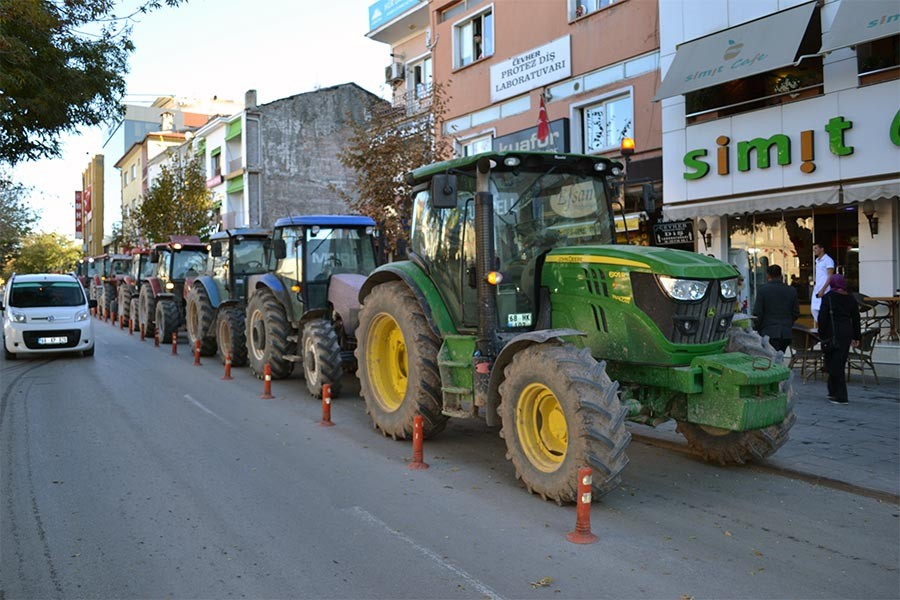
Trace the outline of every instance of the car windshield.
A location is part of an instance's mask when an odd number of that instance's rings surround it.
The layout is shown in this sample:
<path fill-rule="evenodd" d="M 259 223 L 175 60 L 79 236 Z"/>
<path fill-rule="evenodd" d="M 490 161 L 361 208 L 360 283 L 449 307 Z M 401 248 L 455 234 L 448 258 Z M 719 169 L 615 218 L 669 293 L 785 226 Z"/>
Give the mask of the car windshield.
<path fill-rule="evenodd" d="M 174 258 L 172 274 L 172 279 L 176 280 L 183 279 L 187 276 L 198 276 L 206 271 L 207 254 L 199 250 L 182 250 L 174 253 Z"/>
<path fill-rule="evenodd" d="M 21 308 L 70 307 L 83 305 L 86 301 L 80 285 L 75 281 L 65 281 L 63 282 L 14 282 L 11 291 L 9 305 L 14 307 Z"/>

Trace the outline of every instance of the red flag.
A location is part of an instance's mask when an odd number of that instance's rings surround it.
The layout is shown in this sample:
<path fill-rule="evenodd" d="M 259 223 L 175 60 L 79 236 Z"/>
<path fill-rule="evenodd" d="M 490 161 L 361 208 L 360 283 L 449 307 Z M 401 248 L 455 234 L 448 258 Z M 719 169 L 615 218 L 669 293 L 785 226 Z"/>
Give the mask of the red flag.
<path fill-rule="evenodd" d="M 550 130 L 548 117 L 543 94 L 541 94 L 540 99 L 539 118 L 537 134 L 537 138 L 542 143 L 546 141 L 550 134 Z"/>

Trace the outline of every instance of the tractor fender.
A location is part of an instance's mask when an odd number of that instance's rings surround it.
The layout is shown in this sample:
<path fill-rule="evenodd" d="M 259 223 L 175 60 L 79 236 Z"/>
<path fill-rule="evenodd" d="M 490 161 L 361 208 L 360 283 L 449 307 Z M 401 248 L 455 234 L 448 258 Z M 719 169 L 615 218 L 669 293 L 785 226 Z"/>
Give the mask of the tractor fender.
<path fill-rule="evenodd" d="M 212 278 L 208 275 L 204 275 L 193 279 L 190 283 L 190 287 L 198 285 L 202 285 L 206 291 L 213 309 L 217 309 L 221 305 L 221 300 L 218 288 Z M 187 297 L 187 292 L 189 289 L 186 285 L 185 297 Z"/>
<path fill-rule="evenodd" d="M 501 424 L 497 410 L 499 403 L 499 388 L 505 378 L 505 369 L 517 353 L 533 345 L 551 342 L 556 343 L 566 343 L 562 338 L 566 336 L 587 336 L 585 332 L 573 329 L 547 329 L 523 333 L 512 338 L 502 349 L 495 360 L 492 367 L 485 411 L 485 418 L 487 426 L 497 426 Z"/>
<path fill-rule="evenodd" d="M 162 285 L 159 279 L 155 277 L 147 279 L 146 283 L 150 286 L 152 292 L 154 297 L 159 296 L 162 292 Z"/>
<path fill-rule="evenodd" d="M 292 306 L 290 299 L 290 292 L 284 285 L 280 278 L 271 273 L 268 273 L 257 276 L 252 276 L 248 282 L 247 304 L 249 305 L 251 298 L 255 291 L 264 288 L 269 289 L 283 307 L 289 321 L 294 321 Z"/>
<path fill-rule="evenodd" d="M 411 261 L 398 261 L 381 266 L 370 274 L 360 289 L 359 296 L 360 306 L 364 303 L 365 299 L 375 286 L 392 281 L 403 281 L 416 297 L 422 307 L 426 317 L 435 332 L 442 337 L 457 334 L 457 330 L 451 318 L 450 314 L 442 297 L 427 274 L 421 268 Z"/>

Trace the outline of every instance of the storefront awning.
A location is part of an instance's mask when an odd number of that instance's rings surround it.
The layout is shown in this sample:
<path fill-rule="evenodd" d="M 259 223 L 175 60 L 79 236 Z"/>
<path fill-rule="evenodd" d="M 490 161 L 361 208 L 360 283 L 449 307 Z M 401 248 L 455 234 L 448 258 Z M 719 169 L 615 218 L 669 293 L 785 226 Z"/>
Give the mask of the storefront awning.
<path fill-rule="evenodd" d="M 841 0 L 830 31 L 824 34 L 821 52 L 827 52 L 893 35 L 900 34 L 900 4 L 895 0 Z"/>
<path fill-rule="evenodd" d="M 900 196 L 900 179 L 894 179 L 866 183 L 848 184 L 843 186 L 844 203 L 850 203 L 861 202 L 867 199 L 877 200 L 880 199 L 889 199 L 895 197 Z"/>
<path fill-rule="evenodd" d="M 783 191 L 770 194 L 747 196 L 702 202 L 682 203 L 662 206 L 666 220 L 677 220 L 700 217 L 722 216 L 792 209 L 814 206 L 837 204 L 840 202 L 840 185 L 809 190 L 793 191 Z"/>
<path fill-rule="evenodd" d="M 675 57 L 661 84 L 654 101 L 766 72 L 796 62 L 801 44 L 817 2 L 808 3 L 681 44 L 677 47 Z"/>

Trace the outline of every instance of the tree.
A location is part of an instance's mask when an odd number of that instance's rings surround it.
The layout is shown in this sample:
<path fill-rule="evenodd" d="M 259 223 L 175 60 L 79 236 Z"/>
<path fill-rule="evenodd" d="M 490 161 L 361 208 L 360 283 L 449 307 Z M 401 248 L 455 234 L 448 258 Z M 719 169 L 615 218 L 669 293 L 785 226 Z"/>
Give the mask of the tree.
<path fill-rule="evenodd" d="M 135 221 L 140 232 L 147 240 L 160 241 L 168 239 L 168 235 L 197 235 L 205 239 L 213 230 L 216 216 L 212 199 L 212 193 L 207 189 L 204 168 L 199 156 L 184 157 L 170 154 L 170 160 L 162 165 L 160 175 L 151 185 L 143 202 L 135 211 Z"/>
<path fill-rule="evenodd" d="M 418 106 L 421 110 L 410 115 L 409 106 L 391 106 L 381 101 L 374 101 L 369 108 L 369 119 L 362 122 L 354 122 L 349 140 L 344 150 L 337 155 L 342 165 L 356 172 L 356 196 L 337 189 L 342 199 L 355 211 L 371 217 L 378 223 L 386 250 L 393 253 L 406 240 L 411 208 L 409 197 L 410 189 L 404 178 L 406 173 L 423 165 L 449 158 L 452 150 L 449 139 L 437 135 L 442 124 L 447 99 L 440 84 L 435 84 L 428 102 Z"/>
<path fill-rule="evenodd" d="M 6 264 L 3 278 L 7 279 L 12 272 L 21 273 L 70 272 L 74 270 L 77 262 L 81 257 L 81 245 L 63 235 L 55 233 L 34 233 L 26 237 L 17 256 Z"/>
<path fill-rule="evenodd" d="M 79 126 L 94 126 L 118 117 L 123 113 L 120 101 L 125 91 L 128 55 L 134 50 L 130 37 L 133 16 L 166 6 L 176 6 L 184 0 L 146 0 L 131 14 L 121 17 L 114 15 L 115 0 L 0 0 L 0 141 L 0 161 L 13 165 L 19 161 L 60 156 L 59 134 L 73 131 Z"/>
<path fill-rule="evenodd" d="M 27 187 L 12 181 L 4 172 L 0 170 L 0 266 L 4 265 L 15 256 L 21 247 L 22 241 L 33 229 L 39 216 L 27 205 L 27 194 L 31 191 Z"/>

